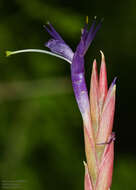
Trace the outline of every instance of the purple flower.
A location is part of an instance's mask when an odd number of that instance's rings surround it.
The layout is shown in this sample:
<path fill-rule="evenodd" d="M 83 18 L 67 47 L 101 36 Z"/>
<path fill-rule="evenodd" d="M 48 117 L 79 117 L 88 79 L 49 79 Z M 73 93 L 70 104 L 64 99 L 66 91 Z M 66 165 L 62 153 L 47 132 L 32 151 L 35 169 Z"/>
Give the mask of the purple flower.
<path fill-rule="evenodd" d="M 95 28 L 96 23 L 96 19 L 94 20 L 92 25 L 88 31 L 88 18 L 87 16 L 87 21 L 83 29 L 82 28 L 82 33 L 80 41 L 77 47 L 75 52 L 73 52 L 71 48 L 67 45 L 63 39 L 56 31 L 50 23 L 49 23 L 45 26 L 44 26 L 47 31 L 51 36 L 52 37 L 49 41 L 45 43 L 45 46 L 49 48 L 51 51 L 42 50 L 36 49 L 28 49 L 15 51 L 11 52 L 12 51 L 6 51 L 7 56 L 20 53 L 29 52 L 36 52 L 43 53 L 55 56 L 60 58 L 70 63 L 71 65 L 71 74 L 72 84 L 78 106 L 83 118 L 84 124 L 86 127 L 91 128 L 86 125 L 90 119 L 90 106 L 89 102 L 88 93 L 86 86 L 85 78 L 84 73 L 84 58 L 85 54 L 89 47 L 97 32 L 101 26 L 101 21 Z"/>
<path fill-rule="evenodd" d="M 56 31 L 50 23 L 48 23 L 48 26 L 50 27 L 45 26 L 45 28 L 52 37 L 45 45 L 47 47 L 54 53 L 60 55 L 71 61 L 71 75 L 72 83 L 76 99 L 82 116 L 84 116 L 85 113 L 90 112 L 90 107 L 89 103 L 88 92 L 86 86 L 84 74 L 84 56 L 90 45 L 101 25 L 101 23 L 98 24 L 95 29 L 96 20 L 95 19 L 89 31 L 87 30 L 88 26 L 87 22 L 85 25 L 85 26 L 82 31 L 81 39 L 76 49 L 75 53 L 73 53 L 73 51 L 71 49 L 65 42 L 62 38 Z"/>

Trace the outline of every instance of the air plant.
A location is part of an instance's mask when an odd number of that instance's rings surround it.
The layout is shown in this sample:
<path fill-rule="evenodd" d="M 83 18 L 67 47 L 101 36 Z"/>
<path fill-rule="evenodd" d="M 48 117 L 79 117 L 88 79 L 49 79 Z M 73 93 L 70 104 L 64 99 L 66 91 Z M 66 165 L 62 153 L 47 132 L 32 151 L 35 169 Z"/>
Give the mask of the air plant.
<path fill-rule="evenodd" d="M 7 56 L 19 53 L 28 52 L 36 52 L 48 54 L 61 58 L 70 63 L 72 85 L 77 103 L 82 116 L 83 122 L 84 138 L 85 144 L 86 162 L 84 162 L 85 169 L 84 190 L 109 190 L 111 185 L 112 177 L 113 166 L 114 152 L 114 144 L 115 136 L 112 132 L 115 104 L 115 95 L 116 87 L 115 83 L 116 77 L 113 81 L 108 90 L 107 80 L 107 76 L 105 60 L 104 54 L 100 50 L 101 56 L 101 64 L 99 77 L 98 77 L 96 60 L 94 60 L 92 68 L 91 82 L 90 87 L 90 98 L 89 98 L 85 80 L 84 57 L 97 32 L 101 26 L 101 22 L 96 26 L 96 19 L 94 20 L 92 25 L 88 31 L 88 17 L 86 23 L 82 31 L 81 38 L 75 52 L 68 46 L 62 38 L 56 31 L 50 23 L 44 26 L 52 38 L 44 45 L 52 51 L 33 49 L 20 50 L 12 52 L 8 51 L 6 52 Z"/>

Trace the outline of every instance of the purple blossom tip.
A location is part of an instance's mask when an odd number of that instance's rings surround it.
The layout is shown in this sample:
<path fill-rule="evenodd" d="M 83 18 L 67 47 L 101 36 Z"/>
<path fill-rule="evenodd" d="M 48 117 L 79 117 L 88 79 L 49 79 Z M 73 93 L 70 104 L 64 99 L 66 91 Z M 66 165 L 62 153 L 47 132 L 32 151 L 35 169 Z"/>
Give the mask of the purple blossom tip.
<path fill-rule="evenodd" d="M 48 22 L 47 26 L 48 24 L 48 28 L 45 24 L 44 27 L 47 31 L 54 39 L 59 40 L 63 42 L 64 42 L 64 41 L 61 36 L 57 33 L 53 26 Z"/>
<path fill-rule="evenodd" d="M 94 19 L 93 23 L 88 33 L 85 43 L 85 46 L 84 55 L 88 49 L 96 34 L 100 28 L 101 26 L 101 20 L 100 22 L 96 27 L 95 29 L 96 19 Z"/>
<path fill-rule="evenodd" d="M 96 16 L 95 18 L 92 25 L 89 30 L 88 32 L 88 17 L 87 17 L 85 25 L 83 29 L 82 28 L 82 33 L 81 40 L 77 48 L 77 49 L 81 56 L 84 56 L 89 47 L 95 36 L 98 30 L 100 29 L 101 25 L 101 20 L 100 22 L 95 28 L 96 22 Z"/>
<path fill-rule="evenodd" d="M 116 138 L 115 136 L 115 132 L 113 132 L 112 131 L 111 138 L 114 142 Z"/>
<path fill-rule="evenodd" d="M 94 20 L 92 25 L 89 31 L 88 30 L 88 19 L 87 17 L 86 23 L 82 31 L 82 34 L 81 39 L 76 49 L 76 51 L 73 58 L 71 66 L 71 73 L 72 83 L 76 99 L 78 103 L 79 108 L 82 114 L 86 112 L 89 112 L 89 107 L 88 92 L 86 86 L 84 75 L 84 56 L 90 45 L 101 25 L 101 21 L 95 28 L 96 22 L 96 20 Z"/>
<path fill-rule="evenodd" d="M 111 136 L 110 136 L 108 141 L 107 144 L 109 144 L 113 141 L 115 141 L 115 132 L 112 132 Z"/>
<path fill-rule="evenodd" d="M 117 77 L 115 77 L 112 83 L 112 88 L 115 84 L 117 79 Z"/>
<path fill-rule="evenodd" d="M 74 54 L 70 47 L 67 45 L 59 34 L 60 33 L 57 33 L 53 26 L 48 22 L 48 26 L 49 27 L 45 26 L 44 27 L 47 31 L 52 37 L 52 39 L 50 39 L 47 43 L 46 41 L 45 46 L 49 48 L 52 52 L 61 56 L 67 59 L 71 62 L 72 62 L 73 56 Z"/>

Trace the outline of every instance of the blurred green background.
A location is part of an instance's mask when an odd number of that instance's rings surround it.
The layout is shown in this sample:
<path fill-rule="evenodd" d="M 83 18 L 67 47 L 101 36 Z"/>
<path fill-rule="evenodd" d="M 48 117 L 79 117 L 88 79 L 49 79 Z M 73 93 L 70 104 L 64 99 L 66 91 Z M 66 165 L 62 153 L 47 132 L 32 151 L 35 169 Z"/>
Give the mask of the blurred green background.
<path fill-rule="evenodd" d="M 84 171 L 83 160 L 85 159 L 82 126 L 82 120 L 74 96 L 71 85 L 69 64 L 57 58 L 46 55 L 33 53 L 16 55 L 6 58 L 4 54 L 5 50 L 14 50 L 30 48 L 44 49 L 44 44 L 49 38 L 48 33 L 44 30 L 43 26 L 49 20 L 57 30 L 74 50 L 80 38 L 80 29 L 83 27 L 86 14 L 89 18 L 90 25 L 95 15 L 97 15 L 99 20 L 104 17 L 104 21 L 101 28 L 86 55 L 86 78 L 89 86 L 90 77 L 93 59 L 96 58 L 99 66 L 100 64 L 100 55 L 99 50 L 103 50 L 106 57 L 109 84 L 113 80 L 114 76 L 118 76 L 117 85 L 117 96 L 114 129 L 116 133 L 115 152 L 115 158 L 113 182 L 111 190 L 136 190 L 136 179 L 136 132 L 135 128 L 136 114 L 136 89 L 135 85 L 136 67 L 136 0 L 122 1 L 124 0 L 112 1 L 105 0 L 101 1 L 94 1 L 86 0 L 82 1 L 42 0 L 12 0 L 8 1 L 0 0 L 0 182 L 0 189 L 7 189 L 43 190 L 60 189 L 83 190 L 83 183 Z"/>

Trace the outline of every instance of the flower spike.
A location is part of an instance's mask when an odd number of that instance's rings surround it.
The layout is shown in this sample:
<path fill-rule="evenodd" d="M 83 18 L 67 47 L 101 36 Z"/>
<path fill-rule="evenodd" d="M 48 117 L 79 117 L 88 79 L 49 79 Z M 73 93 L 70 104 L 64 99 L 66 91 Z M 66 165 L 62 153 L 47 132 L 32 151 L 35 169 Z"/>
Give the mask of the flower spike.
<path fill-rule="evenodd" d="M 114 155 L 114 144 L 115 136 L 112 132 L 114 116 L 115 107 L 116 77 L 113 81 L 108 90 L 107 79 L 107 75 L 105 59 L 104 55 L 102 51 L 100 51 L 101 55 L 101 62 L 100 73 L 98 77 L 96 60 L 94 60 L 92 69 L 92 73 L 90 85 L 90 98 L 89 98 L 86 84 L 85 77 L 84 57 L 98 30 L 100 29 L 102 21 L 96 26 L 96 17 L 94 20 L 92 25 L 88 31 L 88 17 L 86 17 L 86 22 L 81 35 L 80 41 L 78 44 L 75 52 L 67 45 L 63 39 L 50 23 L 48 23 L 48 26 L 44 26 L 47 31 L 51 36 L 51 39 L 44 45 L 49 48 L 50 51 L 34 49 L 30 49 L 15 51 L 7 51 L 6 54 L 8 56 L 15 54 L 27 52 L 36 52 L 43 53 L 55 56 L 60 58 L 70 63 L 71 77 L 73 89 L 78 106 L 82 116 L 83 122 L 84 139 L 85 145 L 86 162 L 84 162 L 85 169 L 84 186 L 84 190 L 109 190 L 111 185 Z"/>

